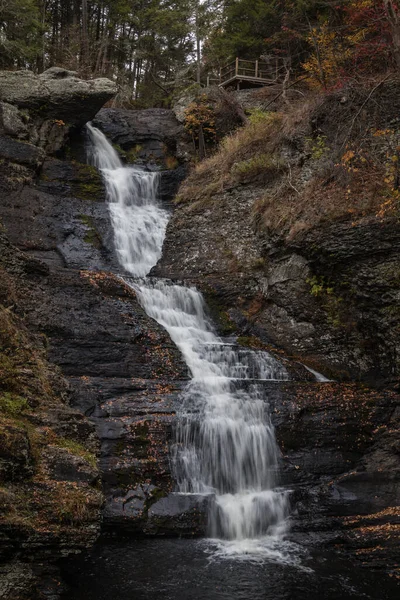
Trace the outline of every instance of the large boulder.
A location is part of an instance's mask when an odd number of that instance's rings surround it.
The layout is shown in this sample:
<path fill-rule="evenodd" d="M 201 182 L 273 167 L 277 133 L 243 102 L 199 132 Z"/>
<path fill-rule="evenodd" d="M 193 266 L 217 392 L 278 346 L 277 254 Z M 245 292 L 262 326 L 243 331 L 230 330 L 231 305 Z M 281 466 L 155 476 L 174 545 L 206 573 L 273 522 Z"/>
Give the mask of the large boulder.
<path fill-rule="evenodd" d="M 29 71 L 17 71 L 13 72 L 7 71 L 0 72 L 0 100 L 23 109 L 35 110 L 49 118 L 53 118 L 67 123 L 74 126 L 81 126 L 91 119 L 105 103 L 115 95 L 117 91 L 116 84 L 110 80 L 103 78 L 85 81 L 79 78 L 75 72 L 57 67 L 53 67 L 38 76 Z"/>
<path fill-rule="evenodd" d="M 79 129 L 87 122 L 91 120 L 103 105 L 114 96 L 117 90 L 116 85 L 110 80 L 102 78 L 86 81 L 79 78 L 76 73 L 57 67 L 52 67 L 39 76 L 29 71 L 0 71 L 0 135 L 23 140 L 44 149 L 48 155 L 59 151 L 65 143 L 71 130 Z M 17 164 L 27 164 L 24 151 L 28 151 L 29 147 L 22 146 L 10 148 L 11 141 L 5 148 L 0 147 L 0 157 Z"/>

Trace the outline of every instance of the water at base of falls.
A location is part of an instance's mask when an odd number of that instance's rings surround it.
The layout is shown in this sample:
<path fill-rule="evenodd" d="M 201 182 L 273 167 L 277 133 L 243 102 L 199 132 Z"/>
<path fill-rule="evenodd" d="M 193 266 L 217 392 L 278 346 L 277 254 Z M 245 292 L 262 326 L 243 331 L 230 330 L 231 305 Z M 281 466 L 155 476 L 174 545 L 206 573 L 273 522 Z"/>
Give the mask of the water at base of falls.
<path fill-rule="evenodd" d="M 288 376 L 283 366 L 267 353 L 243 349 L 218 337 L 207 316 L 203 297 L 196 289 L 177 285 L 163 280 L 137 279 L 131 282 L 146 313 L 164 327 L 181 352 L 193 378 L 184 393 L 176 424 L 174 443 L 170 451 L 179 493 L 210 494 L 209 533 L 214 540 L 214 551 L 221 556 L 251 556 L 284 557 L 277 544 L 284 532 L 288 509 L 287 494 L 277 486 L 279 454 L 268 412 L 263 381 L 285 380 Z M 103 134 L 95 128 L 88 126 L 91 143 L 91 160 L 101 171 L 105 179 L 117 252 L 121 266 L 135 278 L 145 277 L 160 257 L 169 214 L 157 202 L 157 175 L 122 165 L 117 154 Z"/>

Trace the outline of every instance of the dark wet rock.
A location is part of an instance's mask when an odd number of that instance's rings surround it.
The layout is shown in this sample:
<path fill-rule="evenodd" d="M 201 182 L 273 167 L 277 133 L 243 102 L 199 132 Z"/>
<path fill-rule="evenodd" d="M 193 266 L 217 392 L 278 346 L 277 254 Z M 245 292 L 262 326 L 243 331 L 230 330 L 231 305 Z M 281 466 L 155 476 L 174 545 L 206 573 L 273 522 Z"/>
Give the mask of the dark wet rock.
<path fill-rule="evenodd" d="M 111 141 L 125 151 L 136 150 L 135 157 L 147 160 L 163 160 L 168 153 L 172 158 L 177 152 L 177 142 L 183 131 L 183 127 L 176 119 L 172 111 L 167 109 L 130 110 L 105 108 L 100 110 L 93 121 L 93 125 L 102 130 Z"/>
<path fill-rule="evenodd" d="M 180 391 L 187 377 L 187 368 L 165 331 L 148 318 L 138 303 L 134 291 L 118 278 L 107 273 L 56 269 L 48 278 L 42 278 L 40 285 L 30 288 L 29 299 L 25 307 L 26 321 L 33 328 L 46 334 L 49 344 L 49 356 L 69 378 L 72 394 L 72 406 L 91 418 L 96 427 L 97 435 L 101 442 L 100 465 L 105 498 L 104 523 L 109 529 L 126 528 L 138 532 L 143 531 L 147 517 L 133 496 L 146 492 L 146 506 L 172 489 L 173 484 L 169 461 L 169 446 L 172 424 Z M 91 478 L 91 472 L 80 471 L 80 479 Z M 68 465 L 58 460 L 62 473 L 68 469 Z M 129 511 L 124 509 L 129 494 Z"/>
<path fill-rule="evenodd" d="M 11 241 L 17 246 L 53 266 L 79 268 L 101 268 L 118 269 L 117 263 L 113 250 L 113 238 L 102 178 L 95 169 L 87 165 L 73 161 L 63 161 L 55 159 L 46 159 L 36 184 L 28 185 L 20 189 L 5 191 L 0 208 L 0 217 Z"/>
<path fill-rule="evenodd" d="M 0 157 L 5 160 L 34 168 L 38 167 L 44 158 L 45 154 L 41 149 L 31 144 L 24 142 L 20 142 L 6 136 L 0 136 Z"/>
<path fill-rule="evenodd" d="M 71 389 L 57 368 L 48 361 L 47 342 L 39 326 L 23 319 L 41 295 L 53 293 L 46 285 L 53 278 L 49 268 L 62 268 L 65 263 L 77 267 L 90 265 L 94 268 L 111 263 L 105 241 L 109 232 L 109 222 L 102 183 L 97 173 L 83 165 L 71 162 L 62 166 L 57 161 L 45 163 L 40 181 L 36 178 L 48 153 L 55 152 L 63 146 L 72 126 L 82 123 L 86 113 L 91 117 L 110 96 L 106 83 L 99 87 L 83 82 L 93 96 L 84 107 L 81 82 L 54 71 L 45 76 L 46 86 L 30 73 L 0 73 L 0 97 L 6 101 L 0 103 L 0 318 L 1 322 L 0 359 L 1 430 L 0 457 L 0 543 L 1 573 L 0 596 L 9 599 L 57 598 L 62 586 L 56 586 L 57 569 L 52 566 L 61 556 L 80 551 L 94 543 L 99 533 L 102 500 L 97 462 L 99 447 L 94 427 L 82 413 L 68 405 Z M 60 76 L 64 83 L 50 83 L 51 78 Z M 51 86 L 54 93 L 51 101 L 45 102 Z"/>
<path fill-rule="evenodd" d="M 209 496 L 193 495 L 170 494 L 151 505 L 148 511 L 148 520 L 144 531 L 149 534 L 158 535 L 189 536 L 204 535 L 207 529 L 207 517 L 210 500 Z"/>
<path fill-rule="evenodd" d="M 23 120 L 23 118 L 17 107 L 11 104 L 4 102 L 0 102 L 0 129 L 2 133 L 22 139 L 26 138 L 28 135 L 28 128 L 26 124 Z"/>
<path fill-rule="evenodd" d="M 6 565 L 0 565 L 0 598 L 15 598 L 24 600 L 28 600 L 32 598 L 32 591 L 38 582 L 38 579 L 35 575 L 34 570 L 31 564 L 22 562 L 16 560 Z"/>
<path fill-rule="evenodd" d="M 99 473 L 96 464 L 92 465 L 79 455 L 74 455 L 65 448 L 54 446 L 48 448 L 46 452 L 46 459 L 48 471 L 51 477 L 59 481 L 65 481 L 84 482 L 92 486 L 99 481 Z"/>
<path fill-rule="evenodd" d="M 282 348 L 291 356 L 301 357 L 301 361 L 330 377 L 344 379 L 362 379 L 373 384 L 394 384 L 398 377 L 399 336 L 397 323 L 399 311 L 398 279 L 399 265 L 399 230 L 397 221 L 390 219 L 364 218 L 354 227 L 351 221 L 316 227 L 292 242 L 282 240 L 258 229 L 252 212 L 254 204 L 263 194 L 263 188 L 244 186 L 215 195 L 209 202 L 178 205 L 168 227 L 162 260 L 152 271 L 152 275 L 189 281 L 198 285 L 207 296 L 208 301 L 230 318 L 232 330 L 244 335 L 256 335 L 266 342 Z"/>
<path fill-rule="evenodd" d="M 93 121 L 93 124 L 104 132 L 118 150 L 123 160 L 129 163 L 149 163 L 154 168 L 161 171 L 160 194 L 163 201 L 170 201 L 174 197 L 180 184 L 187 174 L 186 161 L 188 157 L 184 128 L 176 119 L 172 110 L 164 109 L 149 109 L 136 111 L 120 109 L 101 109 Z"/>
<path fill-rule="evenodd" d="M 174 169 L 160 171 L 160 186 L 159 191 L 161 199 L 165 202 L 171 201 L 175 196 L 178 190 L 181 183 L 187 175 L 187 167 L 183 164 Z"/>
<path fill-rule="evenodd" d="M 396 571 L 395 537 L 400 519 L 399 511 L 400 469 L 399 453 L 400 437 L 398 406 L 400 400 L 399 395 L 391 391 L 377 391 L 353 384 L 326 383 L 322 384 L 299 383 L 295 382 L 268 388 L 268 397 L 278 442 L 282 450 L 281 480 L 290 490 L 292 531 L 305 533 L 312 531 L 329 535 L 330 542 L 353 561 L 364 561 L 363 566 L 374 569 L 383 569 L 392 574 Z"/>

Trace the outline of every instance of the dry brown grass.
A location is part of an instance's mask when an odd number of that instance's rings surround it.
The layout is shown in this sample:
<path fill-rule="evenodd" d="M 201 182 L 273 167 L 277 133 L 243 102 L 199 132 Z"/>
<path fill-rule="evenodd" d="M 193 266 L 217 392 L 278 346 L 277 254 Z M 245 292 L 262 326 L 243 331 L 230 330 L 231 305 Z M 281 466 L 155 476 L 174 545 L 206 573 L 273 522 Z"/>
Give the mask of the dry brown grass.
<path fill-rule="evenodd" d="M 321 94 L 313 93 L 309 92 L 306 96 L 299 101 L 287 107 L 283 114 L 282 123 L 282 135 L 289 139 L 300 134 L 304 134 L 310 129 L 310 117 L 322 104 L 324 100 L 324 96 Z"/>
<path fill-rule="evenodd" d="M 247 125 L 224 139 L 215 155 L 200 163 L 184 183 L 175 202 L 188 204 L 186 211 L 195 214 L 209 208 L 222 197 L 224 191 L 240 185 L 251 185 L 265 189 L 256 203 L 253 212 L 256 226 L 291 240 L 305 231 L 322 223 L 338 220 L 354 220 L 367 216 L 389 216 L 400 211 L 400 191 L 397 186 L 400 168 L 394 172 L 396 163 L 391 163 L 392 155 L 397 153 L 400 131 L 382 126 L 387 113 L 375 114 L 377 108 L 371 107 L 371 115 L 367 109 L 371 85 L 349 90 L 346 96 L 308 92 L 299 101 L 283 107 L 282 112 L 266 113 L 256 109 Z"/>
<path fill-rule="evenodd" d="M 382 174 L 373 170 L 366 171 L 354 174 L 349 185 L 343 186 L 334 178 L 328 183 L 321 177 L 312 179 L 298 194 L 285 182 L 271 194 L 270 190 L 254 205 L 253 214 L 258 228 L 276 232 L 285 237 L 289 241 L 313 227 L 328 222 L 343 220 L 355 220 L 372 214 L 376 214 L 382 202 L 385 191 L 382 186 Z"/>
<path fill-rule="evenodd" d="M 182 186 L 176 199 L 176 203 L 186 203 L 206 199 L 212 199 L 213 195 L 223 192 L 230 185 L 237 183 L 234 166 L 247 161 L 252 161 L 257 155 L 272 156 L 279 144 L 282 124 L 282 115 L 278 113 L 266 113 L 265 117 L 250 123 L 233 134 L 223 139 L 217 152 L 211 157 L 198 164 Z"/>

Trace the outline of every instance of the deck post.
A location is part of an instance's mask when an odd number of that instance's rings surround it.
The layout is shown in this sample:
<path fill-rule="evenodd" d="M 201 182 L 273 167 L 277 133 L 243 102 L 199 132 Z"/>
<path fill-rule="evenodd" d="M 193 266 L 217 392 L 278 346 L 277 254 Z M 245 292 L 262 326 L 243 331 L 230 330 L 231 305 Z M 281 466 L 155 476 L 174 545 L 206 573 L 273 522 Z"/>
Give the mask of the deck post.
<path fill-rule="evenodd" d="M 240 58 L 236 57 L 235 68 L 235 75 L 238 75 L 239 69 L 239 59 Z"/>
<path fill-rule="evenodd" d="M 255 76 L 257 79 L 258 75 L 258 60 L 256 60 L 255 63 Z"/>

